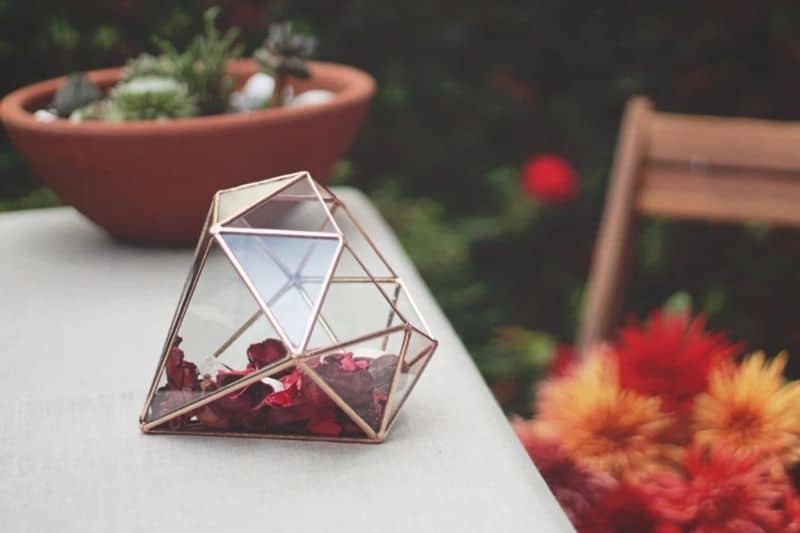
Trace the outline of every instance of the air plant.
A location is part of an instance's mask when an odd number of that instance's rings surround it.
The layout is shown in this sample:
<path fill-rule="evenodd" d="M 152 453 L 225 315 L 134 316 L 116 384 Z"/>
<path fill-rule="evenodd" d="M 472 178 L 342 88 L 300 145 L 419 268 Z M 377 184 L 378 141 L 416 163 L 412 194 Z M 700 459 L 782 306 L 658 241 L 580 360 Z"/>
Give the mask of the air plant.
<path fill-rule="evenodd" d="M 268 35 L 261 47 L 254 52 L 253 56 L 255 60 L 263 70 L 275 78 L 275 86 L 272 97 L 272 105 L 282 105 L 282 99 L 292 77 L 305 79 L 310 77 L 307 61 L 314 53 L 316 46 L 316 38 L 295 32 L 291 22 L 275 23 L 270 26 Z"/>

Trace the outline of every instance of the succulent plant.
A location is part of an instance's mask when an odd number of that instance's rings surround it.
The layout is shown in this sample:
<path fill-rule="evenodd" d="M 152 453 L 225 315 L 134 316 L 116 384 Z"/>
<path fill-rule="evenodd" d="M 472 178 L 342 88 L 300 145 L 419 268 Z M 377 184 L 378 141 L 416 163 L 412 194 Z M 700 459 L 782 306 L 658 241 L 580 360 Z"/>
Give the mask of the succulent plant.
<path fill-rule="evenodd" d="M 276 85 L 273 94 L 273 104 L 279 103 L 290 77 L 307 78 L 311 75 L 306 62 L 313 54 L 316 47 L 316 38 L 295 32 L 291 22 L 273 23 L 269 29 L 269 33 L 261 47 L 254 52 L 253 57 L 262 69 L 276 78 Z"/>
<path fill-rule="evenodd" d="M 127 82 L 121 83 L 114 87 L 110 93 L 111 105 L 109 113 L 109 119 L 119 121 L 169 119 L 190 117 L 196 114 L 197 107 L 194 98 L 190 95 L 186 85 L 172 78 L 150 76 L 152 77 L 139 77 Z"/>
<path fill-rule="evenodd" d="M 107 99 L 102 99 L 91 103 L 77 109 L 72 112 L 69 117 L 70 121 L 75 122 L 80 122 L 102 120 L 109 120 L 111 117 L 111 100 Z"/>
<path fill-rule="evenodd" d="M 92 82 L 84 72 L 77 72 L 69 74 L 65 82 L 55 95 L 52 104 L 53 110 L 61 117 L 68 117 L 75 110 L 98 100 L 102 97 L 102 93 L 98 87 Z"/>
<path fill-rule="evenodd" d="M 169 57 L 162 55 L 156 56 L 144 53 L 127 61 L 122 78 L 123 82 L 129 81 L 138 77 L 150 77 L 154 76 L 161 77 L 174 77 L 176 68 L 174 63 Z"/>
<path fill-rule="evenodd" d="M 160 60 L 171 66 L 173 77 L 185 84 L 196 103 L 199 114 L 214 114 L 224 112 L 227 108 L 230 94 L 233 88 L 233 79 L 226 73 L 226 65 L 228 61 L 241 55 L 242 46 L 233 44 L 239 33 L 238 28 L 231 28 L 223 36 L 216 28 L 215 21 L 219 13 L 219 7 L 211 7 L 204 14 L 205 33 L 195 38 L 184 52 L 178 52 L 174 45 L 165 41 L 158 41 L 163 53 Z"/>

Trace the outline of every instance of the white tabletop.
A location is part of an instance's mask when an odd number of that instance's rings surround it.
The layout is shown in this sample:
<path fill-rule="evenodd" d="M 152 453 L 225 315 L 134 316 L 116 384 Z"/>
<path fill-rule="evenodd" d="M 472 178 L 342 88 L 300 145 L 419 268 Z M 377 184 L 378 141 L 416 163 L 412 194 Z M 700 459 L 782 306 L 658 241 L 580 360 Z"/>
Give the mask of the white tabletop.
<path fill-rule="evenodd" d="M 461 343 L 387 225 L 362 194 L 349 188 L 337 192 L 367 229 L 389 261 L 403 277 L 441 345 L 404 408 L 387 441 L 379 445 L 155 435 L 141 435 L 137 421 L 191 258 L 191 251 L 142 248 L 117 244 L 69 207 L 0 214 L 0 351 L 5 363 L 0 379 L 0 530 L 11 532 L 274 532 L 448 532 L 571 531 L 570 525 L 524 452 Z"/>

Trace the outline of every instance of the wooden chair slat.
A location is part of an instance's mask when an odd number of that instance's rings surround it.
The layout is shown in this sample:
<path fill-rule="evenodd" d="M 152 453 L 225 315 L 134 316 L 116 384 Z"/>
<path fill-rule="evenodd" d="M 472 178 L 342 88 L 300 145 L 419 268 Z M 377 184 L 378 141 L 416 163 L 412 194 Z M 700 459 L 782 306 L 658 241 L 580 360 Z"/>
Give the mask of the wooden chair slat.
<path fill-rule="evenodd" d="M 795 175 L 747 169 L 742 170 L 732 169 L 710 170 L 695 172 L 689 168 L 651 167 L 643 172 L 642 183 L 636 199 L 636 211 L 644 215 L 724 222 L 740 222 L 757 221 L 779 225 L 800 226 L 800 182 Z"/>
<path fill-rule="evenodd" d="M 714 166 L 746 167 L 795 172 L 800 168 L 800 127 L 797 123 L 741 118 L 730 118 L 659 113 L 653 113 L 649 125 L 649 135 L 646 158 L 657 161 L 681 161 Z"/>

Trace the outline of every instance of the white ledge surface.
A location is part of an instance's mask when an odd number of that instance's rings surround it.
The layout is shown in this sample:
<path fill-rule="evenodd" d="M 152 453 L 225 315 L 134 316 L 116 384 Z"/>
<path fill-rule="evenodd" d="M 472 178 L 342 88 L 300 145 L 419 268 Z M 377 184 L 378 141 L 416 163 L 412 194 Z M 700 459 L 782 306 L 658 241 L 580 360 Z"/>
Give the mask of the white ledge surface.
<path fill-rule="evenodd" d="M 374 445 L 140 434 L 137 419 L 192 257 L 189 250 L 150 249 L 117 244 L 70 207 L 0 214 L 0 349 L 5 364 L 0 376 L 0 530 L 12 532 L 293 532 L 468 532 L 571 531 L 571 526 L 520 446 L 461 343 L 383 219 L 363 195 L 349 188 L 337 192 L 372 235 L 381 251 L 404 278 L 441 346 L 409 399 L 385 444 Z"/>

